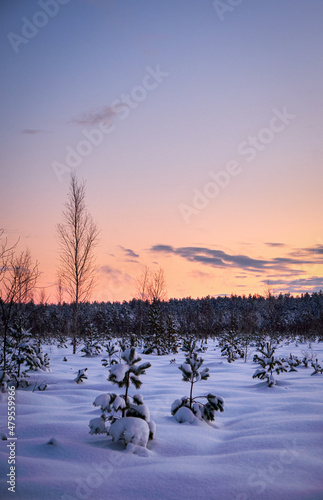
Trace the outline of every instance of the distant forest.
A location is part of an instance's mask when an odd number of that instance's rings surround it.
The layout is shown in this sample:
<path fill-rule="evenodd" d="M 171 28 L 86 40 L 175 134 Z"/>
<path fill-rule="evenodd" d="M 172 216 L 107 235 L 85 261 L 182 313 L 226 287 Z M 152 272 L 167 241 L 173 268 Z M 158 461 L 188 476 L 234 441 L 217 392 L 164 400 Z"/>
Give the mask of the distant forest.
<path fill-rule="evenodd" d="M 323 291 L 296 297 L 289 294 L 262 296 L 253 296 L 207 297 L 199 299 L 186 298 L 151 302 L 134 299 L 127 302 L 79 303 L 78 332 L 79 339 L 86 339 L 88 332 L 95 333 L 103 339 L 136 337 L 144 338 L 150 335 L 162 335 L 169 330 L 181 337 L 193 336 L 197 338 L 219 337 L 228 332 L 249 336 L 265 335 L 300 336 L 307 338 L 318 336 L 323 339 Z M 29 329 L 33 336 L 44 339 L 67 337 L 73 337 L 74 304 L 37 304 L 31 302 L 24 304 L 16 304 L 12 320 L 23 320 L 24 328 Z"/>

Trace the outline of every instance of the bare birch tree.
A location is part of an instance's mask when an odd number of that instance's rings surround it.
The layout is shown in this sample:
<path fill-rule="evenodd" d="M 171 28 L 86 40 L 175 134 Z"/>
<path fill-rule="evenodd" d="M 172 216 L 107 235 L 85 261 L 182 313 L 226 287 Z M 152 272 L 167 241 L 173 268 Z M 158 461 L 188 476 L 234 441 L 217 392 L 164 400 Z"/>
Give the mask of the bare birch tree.
<path fill-rule="evenodd" d="M 94 249 L 98 242 L 98 236 L 99 232 L 96 225 L 87 209 L 85 202 L 85 181 L 79 182 L 75 173 L 71 173 L 70 188 L 68 195 L 68 200 L 65 204 L 65 209 L 63 213 L 64 222 L 57 225 L 57 229 L 59 241 L 60 257 L 60 263 L 58 272 L 62 286 L 67 293 L 71 301 L 75 306 L 74 312 L 73 343 L 73 352 L 75 355 L 78 331 L 78 323 L 79 303 L 88 300 L 93 290 L 96 279 L 96 268 L 94 256 Z"/>

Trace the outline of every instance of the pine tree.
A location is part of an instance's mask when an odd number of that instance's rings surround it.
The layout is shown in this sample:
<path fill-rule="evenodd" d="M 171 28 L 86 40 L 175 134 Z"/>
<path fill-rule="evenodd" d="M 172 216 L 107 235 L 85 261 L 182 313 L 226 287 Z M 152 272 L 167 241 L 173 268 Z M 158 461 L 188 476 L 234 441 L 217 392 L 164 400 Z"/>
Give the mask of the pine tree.
<path fill-rule="evenodd" d="M 109 434 L 114 438 L 118 434 L 117 429 L 122 431 L 119 438 L 124 438 L 128 428 L 132 430 L 130 443 L 142 442 L 137 434 L 136 436 L 136 428 L 138 433 L 145 432 L 145 428 L 148 429 L 148 438 L 153 439 L 155 432 L 155 426 L 154 422 L 150 420 L 150 413 L 148 408 L 144 403 L 142 396 L 138 393 L 131 397 L 129 394 L 130 385 L 134 385 L 137 390 L 143 385 L 140 376 L 145 374 L 146 371 L 151 365 L 148 361 L 138 365 L 142 359 L 136 352 L 135 347 L 127 347 L 121 355 L 121 359 L 125 362 L 112 365 L 110 369 L 110 374 L 107 380 L 126 390 L 125 393 L 120 396 L 114 393 L 102 394 L 96 398 L 93 405 L 101 407 L 101 417 L 98 419 L 92 419 L 89 424 L 91 434 L 101 433 Z M 145 420 L 146 424 L 133 424 L 132 418 Z M 110 427 L 106 428 L 106 422 L 110 422 Z M 122 419 L 122 424 L 118 423 Z"/>
<path fill-rule="evenodd" d="M 162 355 L 167 354 L 167 343 L 165 331 L 163 324 L 161 306 L 159 301 L 153 301 L 150 305 L 149 313 L 148 330 L 148 335 L 145 339 L 145 343 L 144 354 L 149 354 L 153 353 L 158 355 Z"/>
<path fill-rule="evenodd" d="M 7 338 L 7 376 L 1 375 L 1 381 L 3 384 L 3 388 L 6 389 L 7 383 L 10 381 L 15 384 L 16 388 L 23 387 L 28 387 L 29 383 L 27 379 L 29 378 L 28 372 L 37 370 L 50 371 L 49 364 L 49 359 L 47 354 L 43 353 L 42 348 L 32 336 L 30 330 L 26 330 L 23 326 L 22 320 L 18 319 L 17 323 L 12 327 L 10 328 L 10 332 Z"/>
<path fill-rule="evenodd" d="M 323 369 L 319 363 L 317 358 L 316 361 L 311 363 L 312 368 L 313 366 L 314 372 L 310 374 L 313 375 L 315 375 L 320 373 L 321 374 L 323 373 Z"/>
<path fill-rule="evenodd" d="M 261 355 L 256 354 L 253 359 L 253 361 L 259 363 L 260 367 L 254 372 L 253 378 L 258 378 L 261 380 L 266 380 L 268 387 L 272 387 L 277 383 L 274 377 L 274 373 L 278 375 L 283 372 L 287 372 L 288 366 L 284 363 L 279 358 L 274 356 L 275 351 L 275 347 L 268 340 L 267 342 L 262 342 L 258 348 L 258 350 Z"/>
<path fill-rule="evenodd" d="M 167 353 L 171 353 L 175 354 L 178 352 L 179 344 L 178 340 L 176 324 L 171 314 L 168 314 L 166 320 L 165 337 L 165 341 L 167 352 Z"/>
<path fill-rule="evenodd" d="M 101 361 L 103 366 L 106 367 L 111 365 L 112 364 L 116 364 L 117 362 L 115 358 L 114 357 L 118 352 L 118 350 L 116 348 L 116 344 L 111 341 L 107 341 L 109 342 L 104 346 L 106 347 L 106 351 L 108 354 L 108 359 L 104 358 Z"/>
<path fill-rule="evenodd" d="M 229 363 L 234 361 L 239 358 L 244 358 L 244 352 L 241 345 L 241 340 L 235 331 L 230 331 L 225 333 L 224 333 L 222 338 L 220 342 L 220 346 L 222 346 L 221 351 L 221 356 L 226 356 Z"/>
<path fill-rule="evenodd" d="M 291 354 L 290 354 L 289 358 L 285 359 L 283 358 L 280 360 L 284 363 L 288 363 L 287 364 L 289 367 L 289 372 L 295 372 L 299 371 L 295 368 L 298 366 L 302 363 L 302 359 L 301 361 L 298 357 Z"/>
<path fill-rule="evenodd" d="M 182 345 L 180 349 L 184 352 L 188 354 L 188 355 L 192 355 L 196 350 L 197 352 L 197 345 L 196 347 L 197 341 L 193 336 L 190 336 L 190 337 L 182 339 Z"/>
<path fill-rule="evenodd" d="M 193 351 L 192 353 L 188 352 L 184 363 L 178 368 L 182 371 L 183 381 L 190 383 L 190 393 L 189 397 L 184 396 L 181 399 L 175 400 L 171 407 L 171 412 L 179 422 L 187 421 L 191 423 L 193 422 L 191 415 L 187 410 L 188 410 L 198 419 L 206 421 L 206 422 L 213 421 L 215 417 L 215 411 L 224 411 L 224 402 L 221 397 L 217 397 L 211 393 L 206 396 L 193 397 L 193 385 L 201 380 L 206 380 L 209 376 L 209 368 L 200 369 L 204 361 L 202 357 L 198 357 L 198 353 Z M 194 340 L 185 344 L 185 348 L 193 350 Z M 203 398 L 207 398 L 207 403 L 204 404 L 197 400 Z"/>
<path fill-rule="evenodd" d="M 84 352 L 86 357 L 90 357 L 97 356 L 102 351 L 102 347 L 99 342 L 99 336 L 97 328 L 91 323 L 86 327 L 85 332 L 85 334 L 86 338 L 84 343 L 84 347 L 81 350 L 81 352 Z"/>
<path fill-rule="evenodd" d="M 87 368 L 83 369 L 79 369 L 76 378 L 74 380 L 77 384 L 82 383 L 88 378 L 87 375 Z"/>

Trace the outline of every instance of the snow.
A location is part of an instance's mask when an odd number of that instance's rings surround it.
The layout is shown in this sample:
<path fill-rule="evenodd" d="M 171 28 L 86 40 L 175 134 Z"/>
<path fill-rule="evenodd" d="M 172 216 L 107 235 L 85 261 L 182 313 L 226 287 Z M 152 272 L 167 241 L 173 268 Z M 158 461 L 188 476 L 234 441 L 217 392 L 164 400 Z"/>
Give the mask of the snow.
<path fill-rule="evenodd" d="M 117 396 L 113 403 L 113 408 L 117 411 L 126 407 L 126 403 L 123 397 Z"/>
<path fill-rule="evenodd" d="M 100 406 L 102 410 L 106 410 L 109 406 L 111 398 L 110 394 L 101 394 L 95 398 L 94 405 L 95 406 Z"/>
<path fill-rule="evenodd" d="M 122 382 L 126 374 L 126 373 L 129 369 L 129 368 L 128 364 L 117 364 L 110 367 L 111 376 L 112 375 L 114 375 L 117 382 Z"/>
<path fill-rule="evenodd" d="M 91 419 L 89 423 L 90 431 L 91 434 L 99 434 L 106 433 L 105 421 L 104 420 L 102 417 L 98 417 L 98 418 Z"/>
<path fill-rule="evenodd" d="M 0 498 L 22 500 L 103 500 L 107 498 L 118 500 L 192 500 L 207 498 L 221 500 L 322 500 L 323 440 L 323 374 L 311 375 L 313 368 L 299 365 L 297 371 L 275 375 L 276 385 L 267 388 L 267 382 L 251 378 L 257 366 L 251 359 L 245 364 L 243 358 L 229 364 L 221 355 L 220 349 L 214 350 L 215 344 L 209 341 L 209 349 L 203 354 L 205 366 L 210 369 L 210 378 L 194 385 L 194 396 L 213 394 L 224 399 L 225 409 L 224 413 L 216 412 L 215 421 L 210 424 L 200 421 L 198 425 L 179 424 L 171 414 L 170 407 L 175 400 L 188 395 L 189 385 L 183 381 L 178 366 L 186 360 L 183 352 L 176 354 L 176 363 L 169 364 L 174 354 L 165 356 L 141 355 L 144 361 L 150 361 L 152 366 L 142 378 L 140 392 L 157 427 L 155 439 L 148 442 L 147 449 L 134 443 L 125 444 L 106 435 L 89 433 L 89 420 L 100 418 L 100 406 L 108 402 L 104 398 L 97 401 L 98 407 L 93 406 L 93 401 L 104 392 L 122 394 L 124 390 L 107 381 L 107 372 L 97 357 L 87 359 L 87 377 L 81 385 L 73 381 L 76 371 L 85 367 L 81 352 L 73 356 L 70 350 L 44 346 L 42 350 L 50 355 L 52 372 L 31 373 L 31 382 L 46 383 L 49 387 L 44 391 L 20 390 L 16 391 L 17 431 L 16 454 L 16 494 L 7 491 L 6 476 L 9 472 L 7 440 L 0 440 Z M 309 345 L 300 343 L 278 346 L 275 355 L 286 358 L 291 354 L 300 357 Z M 0 432 L 9 436 L 7 428 L 7 394 L 0 393 Z M 323 343 L 314 343 L 313 348 L 322 367 Z M 129 394 L 134 396 L 136 388 L 130 387 Z M 144 420 L 133 419 L 144 424 Z"/>
<path fill-rule="evenodd" d="M 115 442 L 123 438 L 126 444 L 131 443 L 142 446 L 146 447 L 148 443 L 149 433 L 149 427 L 146 421 L 140 418 L 129 417 L 125 417 L 115 421 L 110 427 L 109 430 L 109 434 Z"/>
<path fill-rule="evenodd" d="M 150 421 L 150 412 L 148 407 L 144 404 L 136 405 L 138 404 L 130 403 L 129 407 L 133 409 L 138 413 L 148 422 Z"/>
<path fill-rule="evenodd" d="M 193 424 L 197 422 L 197 419 L 190 409 L 186 407 L 182 407 L 177 410 L 177 411 L 175 415 L 175 418 L 177 422 L 182 423 L 186 423 Z"/>

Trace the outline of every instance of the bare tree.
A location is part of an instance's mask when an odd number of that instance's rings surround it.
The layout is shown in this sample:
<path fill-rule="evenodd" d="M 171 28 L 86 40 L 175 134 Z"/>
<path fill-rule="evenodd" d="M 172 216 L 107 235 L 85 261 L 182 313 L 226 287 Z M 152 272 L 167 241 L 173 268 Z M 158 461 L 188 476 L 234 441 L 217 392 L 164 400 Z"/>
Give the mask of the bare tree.
<path fill-rule="evenodd" d="M 153 309 L 158 318 L 160 315 L 160 310 L 159 303 L 166 299 L 167 294 L 165 278 L 164 272 L 161 268 L 157 271 L 153 272 L 145 265 L 140 276 L 136 281 L 136 297 L 140 300 L 139 309 L 139 334 L 141 337 L 143 330 L 143 320 L 144 315 L 143 302 L 148 301 L 150 305 L 150 311 Z"/>
<path fill-rule="evenodd" d="M 136 297 L 140 300 L 144 301 L 148 300 L 151 304 L 154 301 L 162 301 L 166 299 L 167 293 L 164 269 L 160 268 L 158 271 L 152 272 L 146 265 L 142 271 L 141 275 L 136 281 Z"/>
<path fill-rule="evenodd" d="M 71 302 L 75 305 L 74 314 L 73 354 L 76 352 L 76 346 L 78 330 L 78 321 L 79 303 L 88 300 L 93 290 L 96 278 L 96 267 L 94 257 L 94 249 L 98 242 L 98 236 L 99 232 L 85 204 L 85 181 L 79 182 L 75 173 L 71 173 L 70 188 L 68 195 L 68 200 L 65 204 L 65 209 L 63 213 L 64 222 L 57 225 L 57 229 L 59 240 L 60 256 L 59 275 L 61 280 L 61 284 L 70 297 Z"/>
<path fill-rule="evenodd" d="M 136 280 L 136 298 L 140 301 L 139 304 L 139 337 L 142 333 L 143 317 L 143 302 L 149 300 L 148 293 L 149 284 L 150 280 L 151 272 L 147 265 L 142 270 L 141 276 Z"/>
<path fill-rule="evenodd" d="M 7 240 L 0 246 L 0 310 L 3 332 L 3 345 L 2 356 L 3 374 L 5 375 L 7 368 L 7 353 L 8 333 L 11 321 L 13 316 L 20 304 L 27 302 L 31 297 L 32 292 L 36 285 L 39 276 L 38 263 L 33 263 L 29 250 L 23 251 L 17 256 L 15 253 L 17 243 L 11 247 L 8 247 Z M 0 230 L 0 237 L 3 233 L 3 230 Z"/>
<path fill-rule="evenodd" d="M 148 290 L 150 279 L 151 273 L 150 269 L 146 266 L 145 266 L 142 271 L 141 275 L 140 276 L 136 281 L 136 299 L 144 301 L 148 300 Z"/>
<path fill-rule="evenodd" d="M 158 271 L 152 273 L 148 285 L 148 297 L 151 302 L 160 302 L 165 300 L 167 296 L 167 291 L 166 286 L 165 275 L 164 271 L 161 267 Z"/>
<path fill-rule="evenodd" d="M 63 288 L 61 275 L 58 272 L 57 281 L 57 296 L 58 304 L 60 305 L 62 304 L 63 296 Z"/>

